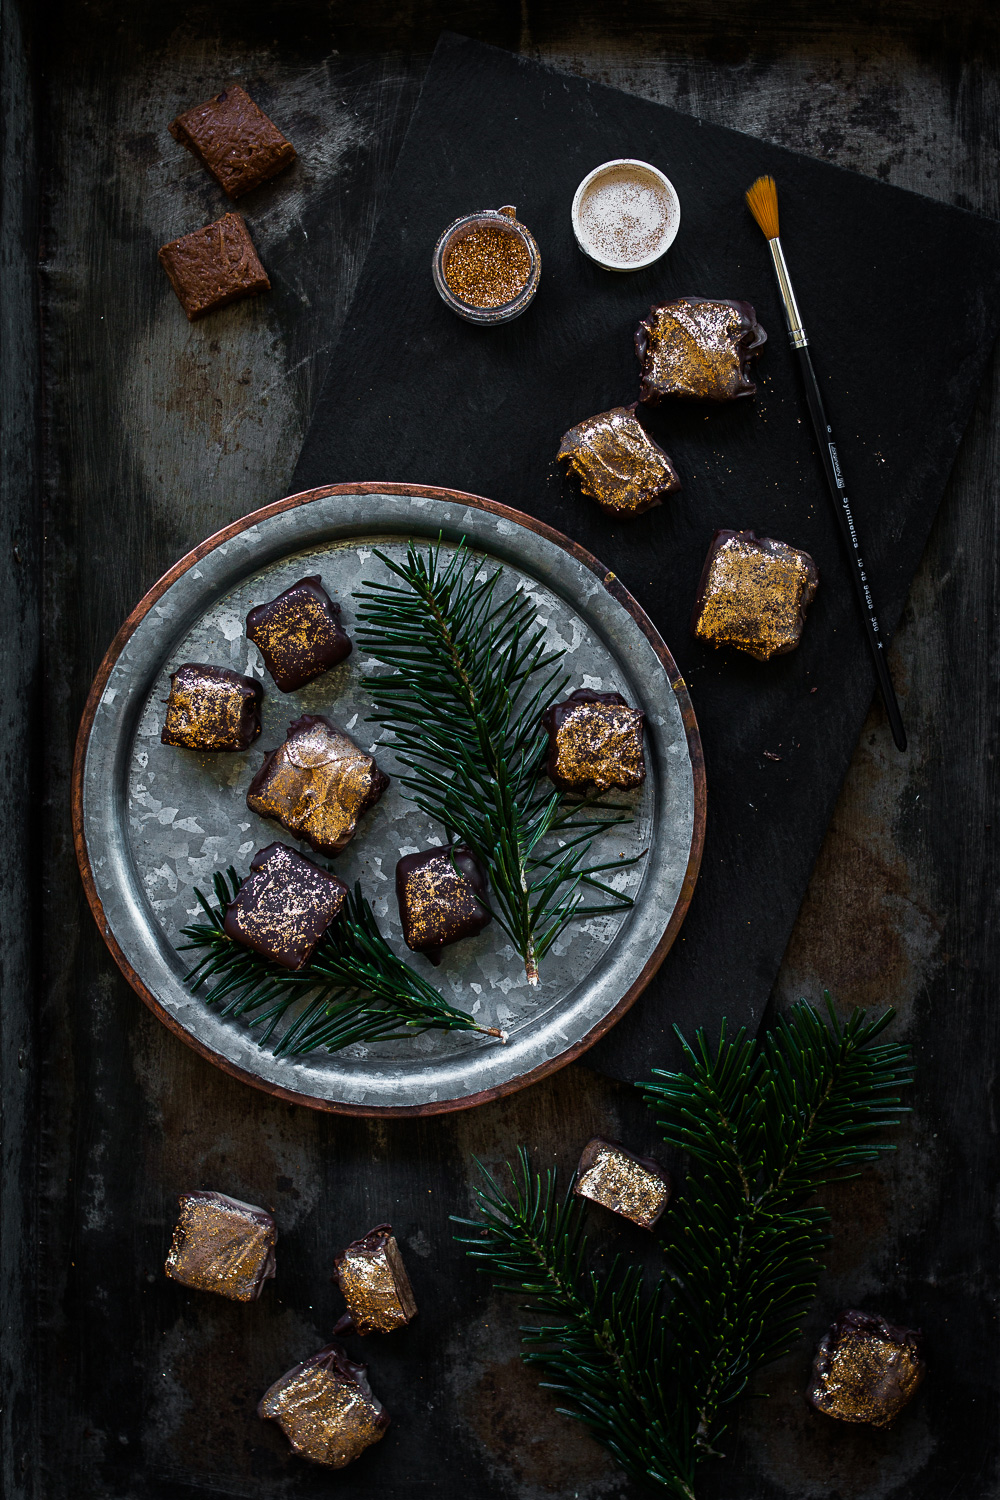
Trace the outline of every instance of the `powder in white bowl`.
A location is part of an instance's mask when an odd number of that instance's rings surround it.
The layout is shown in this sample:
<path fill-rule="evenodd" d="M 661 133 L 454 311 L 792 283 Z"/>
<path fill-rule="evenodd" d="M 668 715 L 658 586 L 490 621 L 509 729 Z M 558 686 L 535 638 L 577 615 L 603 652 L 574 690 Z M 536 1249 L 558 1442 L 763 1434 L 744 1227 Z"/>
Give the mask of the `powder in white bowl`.
<path fill-rule="evenodd" d="M 675 199 L 657 176 L 637 163 L 622 163 L 599 172 L 584 189 L 577 210 L 577 234 L 587 252 L 600 262 L 624 266 L 641 264 L 665 250 L 675 235 L 679 219 L 679 210 Z"/>

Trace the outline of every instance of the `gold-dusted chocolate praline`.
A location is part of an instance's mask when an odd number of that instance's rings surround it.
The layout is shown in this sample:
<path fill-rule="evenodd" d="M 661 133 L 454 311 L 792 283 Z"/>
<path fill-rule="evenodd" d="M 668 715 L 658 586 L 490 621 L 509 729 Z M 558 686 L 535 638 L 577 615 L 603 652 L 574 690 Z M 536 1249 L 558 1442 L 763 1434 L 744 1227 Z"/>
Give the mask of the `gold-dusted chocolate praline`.
<path fill-rule="evenodd" d="M 654 1159 L 634 1155 L 618 1143 L 595 1137 L 585 1147 L 578 1166 L 574 1193 L 593 1201 L 645 1228 L 652 1228 L 666 1208 L 672 1189 L 670 1178 Z"/>
<path fill-rule="evenodd" d="M 550 736 L 546 772 L 559 789 L 572 792 L 605 791 L 611 788 L 632 789 L 642 784 L 646 775 L 643 745 L 644 712 L 630 707 L 620 694 L 578 689 L 566 700 L 549 708 L 541 718 Z"/>
<path fill-rule="evenodd" d="M 817 567 L 808 553 L 771 538 L 759 538 L 751 531 L 720 530 L 714 534 L 701 578 L 692 619 L 692 630 L 696 638 L 717 646 L 730 645 L 762 661 L 792 651 L 800 642 L 807 612 L 820 582 Z"/>
<path fill-rule="evenodd" d="M 340 606 L 332 601 L 323 586 L 320 575 L 311 575 L 303 578 L 272 600 L 251 609 L 246 618 L 246 634 L 261 652 L 267 669 L 281 692 L 293 692 L 343 660 L 352 652 L 352 642 L 339 623 Z"/>
<path fill-rule="evenodd" d="M 368 1384 L 366 1367 L 350 1361 L 340 1344 L 333 1343 L 286 1373 L 270 1387 L 258 1405 L 258 1416 L 278 1422 L 295 1453 L 313 1462 L 342 1469 L 383 1437 L 390 1419 Z"/>
<path fill-rule="evenodd" d="M 213 1191 L 192 1191 L 179 1197 L 180 1212 L 165 1265 L 166 1275 L 194 1289 L 214 1292 L 233 1300 L 244 1302 L 256 1300 L 260 1295 L 265 1281 L 275 1275 L 276 1226 L 271 1214 L 260 1208 Z"/>
<path fill-rule="evenodd" d="M 641 366 L 640 401 L 653 405 L 670 396 L 723 402 L 755 394 L 756 387 L 747 374 L 750 360 L 755 358 L 768 336 L 757 322 L 754 308 L 747 302 L 686 297 L 653 307 L 634 335 L 636 350 Z"/>
<path fill-rule="evenodd" d="M 360 816 L 379 799 L 390 782 L 373 759 L 325 716 L 305 715 L 289 724 L 287 741 L 266 756 L 247 793 L 247 806 L 254 812 L 273 819 L 323 854 L 337 854 L 354 837 Z"/>
<path fill-rule="evenodd" d="M 396 892 L 404 939 L 411 950 L 423 953 L 434 964 L 440 963 L 443 948 L 482 931 L 491 922 L 491 914 L 482 901 L 486 890 L 486 876 L 481 866 L 468 848 L 450 845 L 418 852 L 402 857 L 396 865 Z"/>
<path fill-rule="evenodd" d="M 608 513 L 623 516 L 636 516 L 661 503 L 662 496 L 680 489 L 680 481 L 669 457 L 644 429 L 635 414 L 636 406 L 618 407 L 585 420 L 566 432 L 561 441 L 558 455 L 579 478 L 581 491 L 594 499 Z"/>
<path fill-rule="evenodd" d="M 340 911 L 348 891 L 342 881 L 281 843 L 274 843 L 256 853 L 250 863 L 250 874 L 226 909 L 224 928 L 229 937 L 288 969 L 300 969 L 310 960 L 325 931 Z"/>
<path fill-rule="evenodd" d="M 390 1332 L 409 1323 L 416 1314 L 417 1309 L 409 1279 L 390 1224 L 381 1224 L 348 1246 L 335 1260 L 335 1275 L 348 1308 L 348 1314 L 333 1332 L 347 1332 L 348 1328 L 362 1335 L 374 1332 Z"/>
<path fill-rule="evenodd" d="M 161 735 L 161 743 L 195 750 L 215 752 L 246 750 L 261 732 L 260 707 L 263 695 L 260 683 L 228 669 L 197 663 L 181 665 L 172 675 L 165 722 Z"/>
<path fill-rule="evenodd" d="M 912 1398 L 924 1378 L 926 1366 L 921 1354 L 921 1332 L 889 1324 L 882 1316 L 849 1309 L 837 1317 L 818 1347 L 806 1396 L 813 1408 L 839 1420 L 885 1428 Z"/>

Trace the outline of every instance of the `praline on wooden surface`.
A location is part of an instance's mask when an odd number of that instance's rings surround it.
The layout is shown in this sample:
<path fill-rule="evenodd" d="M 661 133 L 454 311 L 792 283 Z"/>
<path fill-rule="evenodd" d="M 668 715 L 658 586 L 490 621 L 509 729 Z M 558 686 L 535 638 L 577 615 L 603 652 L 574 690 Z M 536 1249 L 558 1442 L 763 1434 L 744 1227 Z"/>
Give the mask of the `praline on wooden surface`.
<path fill-rule="evenodd" d="M 168 127 L 174 138 L 189 149 L 218 182 L 231 199 L 236 199 L 289 166 L 296 158 L 296 150 L 240 85 L 231 84 L 210 99 L 178 116 Z"/>
<path fill-rule="evenodd" d="M 566 700 L 549 708 L 542 716 L 542 723 L 550 735 L 546 770 L 554 785 L 563 791 L 583 793 L 595 790 L 602 792 L 614 788 L 623 790 L 634 789 L 644 782 L 646 773 L 643 746 L 644 712 L 631 708 L 620 694 L 578 689 Z"/>
<path fill-rule="evenodd" d="M 341 1344 L 334 1342 L 289 1371 L 272 1384 L 258 1405 L 258 1416 L 278 1422 L 295 1453 L 313 1462 L 335 1468 L 344 1468 L 385 1435 L 390 1419 L 368 1383 L 366 1366 L 351 1362 Z"/>
<path fill-rule="evenodd" d="M 275 1275 L 276 1226 L 272 1215 L 265 1210 L 217 1192 L 196 1190 L 180 1195 L 180 1212 L 165 1265 L 166 1274 L 172 1279 L 194 1289 L 214 1292 L 235 1301 L 247 1302 L 259 1299 L 265 1281 Z"/>
<path fill-rule="evenodd" d="M 919 1330 L 889 1324 L 881 1315 L 850 1309 L 838 1315 L 818 1346 L 806 1398 L 816 1410 L 843 1421 L 886 1427 L 913 1398 L 924 1377 L 927 1368 L 921 1352 L 922 1336 Z"/>
<path fill-rule="evenodd" d="M 729 645 L 762 661 L 794 650 L 800 642 L 808 609 L 818 589 L 819 575 L 815 562 L 807 553 L 776 539 L 758 536 L 752 531 L 719 530 L 714 534 L 702 572 L 692 618 L 692 633 L 700 640 L 718 647 Z"/>
<path fill-rule="evenodd" d="M 307 714 L 290 723 L 286 741 L 268 754 L 249 787 L 246 800 L 250 810 L 275 821 L 322 853 L 332 855 L 340 852 L 355 835 L 361 815 L 378 801 L 389 784 L 389 778 L 379 769 L 373 757 L 362 751 L 352 739 L 325 716 Z"/>
<path fill-rule="evenodd" d="M 652 1228 L 668 1204 L 672 1190 L 671 1178 L 654 1159 L 636 1155 L 617 1142 L 595 1136 L 585 1147 L 578 1165 L 574 1193 L 597 1203 L 645 1228 Z"/>
<path fill-rule="evenodd" d="M 668 397 L 677 397 L 722 402 L 756 394 L 756 386 L 748 375 L 750 361 L 755 360 L 768 335 L 757 322 L 754 308 L 748 302 L 686 297 L 652 307 L 648 318 L 639 324 L 634 341 L 641 368 L 640 401 L 655 405 Z"/>
<path fill-rule="evenodd" d="M 257 255 L 246 224 L 240 215 L 228 212 L 221 219 L 166 244 L 158 252 L 158 257 L 189 320 L 193 321 L 234 301 L 270 290 L 270 281 Z"/>
<path fill-rule="evenodd" d="M 287 693 L 298 689 L 347 658 L 352 650 L 352 641 L 340 624 L 340 606 L 329 597 L 318 574 L 304 577 L 275 598 L 250 610 L 246 618 L 246 634 L 261 652 L 267 669 L 280 691 Z"/>
<path fill-rule="evenodd" d="M 348 888 L 336 878 L 287 846 L 276 842 L 258 851 L 250 862 L 250 873 L 227 908 L 223 928 L 232 939 L 289 969 L 298 970 L 307 964 L 328 927 L 341 910 Z"/>
<path fill-rule="evenodd" d="M 617 407 L 589 418 L 568 430 L 561 440 L 557 456 L 578 477 L 581 491 L 595 500 L 608 513 L 621 516 L 637 516 L 662 502 L 662 497 L 681 488 L 680 480 L 670 458 L 646 431 L 636 417 L 634 404 L 628 407 Z"/>
<path fill-rule="evenodd" d="M 486 877 L 482 867 L 471 851 L 463 846 L 449 845 L 405 855 L 396 865 L 396 894 L 405 943 L 411 950 L 423 953 L 433 964 L 440 964 L 443 948 L 480 932 L 493 920 L 482 899 L 486 892 Z"/>
<path fill-rule="evenodd" d="M 375 1332 L 390 1332 L 407 1325 L 418 1312 L 409 1278 L 390 1224 L 386 1223 L 376 1226 L 364 1236 L 353 1242 L 335 1259 L 335 1277 L 349 1309 L 334 1330 L 335 1335 L 352 1331 L 365 1335 Z"/>
<path fill-rule="evenodd" d="M 164 727 L 161 733 L 162 744 L 206 752 L 242 751 L 250 747 L 261 731 L 260 709 L 263 693 L 259 682 L 228 669 L 200 663 L 184 663 L 172 674 Z"/>

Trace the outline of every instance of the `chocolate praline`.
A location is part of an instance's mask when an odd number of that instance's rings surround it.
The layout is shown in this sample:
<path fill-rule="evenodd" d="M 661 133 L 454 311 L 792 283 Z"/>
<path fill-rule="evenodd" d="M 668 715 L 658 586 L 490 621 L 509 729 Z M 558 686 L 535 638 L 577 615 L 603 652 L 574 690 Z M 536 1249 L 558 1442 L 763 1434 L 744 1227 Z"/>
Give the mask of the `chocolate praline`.
<path fill-rule="evenodd" d="M 595 789 L 602 792 L 613 788 L 632 789 L 644 783 L 646 773 L 643 746 L 644 712 L 632 708 L 620 694 L 578 689 L 566 700 L 549 708 L 542 716 L 542 723 L 550 735 L 546 771 L 556 787 L 563 791 L 582 793 Z"/>
<path fill-rule="evenodd" d="M 354 837 L 360 816 L 380 799 L 390 780 L 378 767 L 373 757 L 362 751 L 349 736 L 323 715 L 304 715 L 290 723 L 284 743 L 266 755 L 247 792 L 247 806 L 255 813 L 274 820 L 322 854 L 335 855 Z"/>
<path fill-rule="evenodd" d="M 307 1360 L 289 1370 L 270 1387 L 258 1405 L 258 1416 L 278 1422 L 295 1453 L 313 1462 L 342 1469 L 383 1436 L 390 1419 L 368 1384 L 366 1367 L 350 1360 L 340 1343 L 332 1343 Z"/>
<path fill-rule="evenodd" d="M 680 481 L 670 458 L 646 431 L 636 417 L 634 404 L 629 407 L 618 407 L 592 417 L 576 425 L 564 434 L 557 455 L 579 479 L 581 492 L 591 497 L 608 513 L 621 516 L 636 516 L 661 503 L 663 496 L 681 489 Z"/>
<path fill-rule="evenodd" d="M 839 1420 L 886 1427 L 912 1398 L 924 1378 L 926 1367 L 921 1350 L 922 1336 L 919 1330 L 889 1324 L 881 1315 L 848 1309 L 838 1316 L 818 1346 L 806 1399 L 815 1409 Z"/>
<path fill-rule="evenodd" d="M 339 914 L 347 894 L 346 885 L 287 846 L 276 842 L 258 851 L 250 862 L 250 876 L 243 882 L 234 900 L 227 906 L 223 929 L 233 940 L 294 971 L 306 966 L 331 922 Z"/>
<path fill-rule="evenodd" d="M 578 1166 L 574 1194 L 594 1201 L 645 1228 L 652 1228 L 666 1208 L 672 1189 L 671 1179 L 656 1160 L 631 1153 L 618 1142 L 596 1137 L 591 1140 L 584 1149 Z"/>
<path fill-rule="evenodd" d="M 340 606 L 332 601 L 323 586 L 319 574 L 303 578 L 272 600 L 251 609 L 246 618 L 246 634 L 261 652 L 267 669 L 280 691 L 287 693 L 297 690 L 350 655 L 353 644 L 339 622 Z"/>
<path fill-rule="evenodd" d="M 264 693 L 259 682 L 228 669 L 200 663 L 185 663 L 171 674 L 165 724 L 160 736 L 163 744 L 208 752 L 240 751 L 248 748 L 261 732 L 260 707 Z"/>
<path fill-rule="evenodd" d="M 265 1210 L 217 1192 L 196 1190 L 180 1195 L 180 1213 L 165 1266 L 166 1274 L 172 1279 L 194 1289 L 214 1292 L 233 1300 L 245 1302 L 258 1300 L 266 1280 L 274 1276 L 276 1228 L 273 1216 Z"/>
<path fill-rule="evenodd" d="M 714 534 L 700 580 L 692 618 L 692 631 L 697 639 L 719 646 L 729 645 L 762 661 L 790 652 L 799 645 L 808 609 L 818 589 L 819 575 L 815 562 L 806 552 L 775 539 L 757 537 L 753 531 L 719 530 Z"/>
<path fill-rule="evenodd" d="M 450 845 L 406 855 L 396 865 L 396 893 L 405 942 L 411 950 L 423 953 L 434 964 L 440 964 L 443 948 L 482 931 L 491 922 L 491 915 L 481 900 L 486 891 L 486 877 L 482 867 L 471 851 L 463 846 Z"/>
<path fill-rule="evenodd" d="M 723 402 L 754 395 L 757 388 L 748 375 L 750 361 L 756 358 L 767 337 L 749 302 L 685 297 L 652 307 L 648 318 L 638 325 L 634 343 L 641 366 L 640 401 L 653 405 L 670 396 Z"/>
<path fill-rule="evenodd" d="M 351 1243 L 335 1260 L 335 1276 L 349 1310 L 333 1330 L 335 1335 L 352 1331 L 364 1336 L 372 1332 L 390 1332 L 409 1323 L 418 1312 L 409 1278 L 390 1224 L 385 1223 L 376 1226 L 364 1236 Z"/>

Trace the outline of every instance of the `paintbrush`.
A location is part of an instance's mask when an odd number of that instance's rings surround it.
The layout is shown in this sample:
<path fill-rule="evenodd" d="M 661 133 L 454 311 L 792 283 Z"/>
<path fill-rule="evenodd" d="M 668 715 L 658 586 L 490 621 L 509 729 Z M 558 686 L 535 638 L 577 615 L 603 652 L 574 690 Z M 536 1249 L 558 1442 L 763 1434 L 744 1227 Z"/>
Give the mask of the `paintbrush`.
<path fill-rule="evenodd" d="M 762 176 L 755 181 L 745 196 L 750 210 L 768 242 L 792 345 L 798 360 L 808 406 L 833 506 L 850 561 L 852 577 L 879 688 L 896 746 L 902 751 L 906 749 L 906 735 L 886 659 L 884 639 L 879 627 L 869 579 L 849 501 L 833 431 L 828 421 L 779 235 L 779 216 L 776 184 L 771 176 Z"/>

